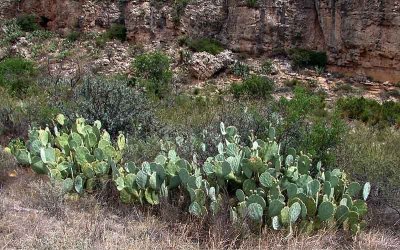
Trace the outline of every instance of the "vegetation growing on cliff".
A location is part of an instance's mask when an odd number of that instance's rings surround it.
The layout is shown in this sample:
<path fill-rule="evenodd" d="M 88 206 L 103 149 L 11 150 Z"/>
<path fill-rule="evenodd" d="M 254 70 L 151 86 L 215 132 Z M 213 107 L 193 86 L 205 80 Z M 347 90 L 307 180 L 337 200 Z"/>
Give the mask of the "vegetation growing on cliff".
<path fill-rule="evenodd" d="M 197 39 L 184 39 L 184 44 L 185 44 L 191 49 L 196 52 L 207 52 L 211 54 L 215 55 L 223 51 L 224 49 L 221 43 L 213 39 L 207 38 L 201 38 Z"/>
<path fill-rule="evenodd" d="M 294 48 L 287 51 L 290 59 L 292 60 L 292 64 L 294 68 L 315 67 L 320 67 L 325 68 L 327 63 L 327 57 L 326 52 L 320 52 L 306 49 L 298 48 Z"/>

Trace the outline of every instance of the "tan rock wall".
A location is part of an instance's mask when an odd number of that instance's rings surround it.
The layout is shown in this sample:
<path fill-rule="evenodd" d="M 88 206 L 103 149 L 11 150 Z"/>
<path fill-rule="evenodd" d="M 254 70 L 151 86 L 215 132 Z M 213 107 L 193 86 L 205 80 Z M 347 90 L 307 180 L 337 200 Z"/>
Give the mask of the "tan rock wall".
<path fill-rule="evenodd" d="M 400 1 L 396 0 L 371 0 L 343 1 L 321 0 L 316 2 L 320 24 L 323 32 L 326 43 L 326 49 L 329 53 L 329 63 L 337 67 L 331 67 L 339 71 L 350 72 L 349 68 L 358 73 L 363 73 L 382 80 L 400 81 Z"/>
<path fill-rule="evenodd" d="M 130 0 L 123 6 L 119 0 L 105 0 L 101 1 L 85 0 L 21 0 L 20 9 L 24 12 L 31 12 L 49 19 L 48 28 L 65 33 L 77 26 L 86 31 L 103 28 L 121 19 L 125 20 L 129 40 L 138 43 L 166 43 L 175 42 L 179 36 L 184 35 L 192 37 L 213 37 L 220 40 L 231 50 L 256 54 L 271 53 L 290 47 L 302 47 L 327 51 L 331 68 L 340 71 L 344 69 L 378 77 L 382 80 L 399 80 L 400 62 L 400 0 L 259 0 L 259 5 L 255 8 L 249 8 L 244 0 L 192 0 L 185 10 L 178 25 L 173 21 L 173 0 L 163 4 L 151 4 L 152 1 L 138 0 Z"/>

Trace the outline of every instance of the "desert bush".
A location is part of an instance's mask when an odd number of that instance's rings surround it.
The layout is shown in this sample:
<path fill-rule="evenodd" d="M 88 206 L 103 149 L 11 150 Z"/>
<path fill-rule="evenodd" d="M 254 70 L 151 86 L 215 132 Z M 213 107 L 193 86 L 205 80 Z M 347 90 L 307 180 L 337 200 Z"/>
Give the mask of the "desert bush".
<path fill-rule="evenodd" d="M 105 36 L 109 39 L 117 39 L 123 42 L 126 41 L 127 37 L 127 31 L 125 25 L 121 24 L 112 24 L 111 26 L 106 32 Z"/>
<path fill-rule="evenodd" d="M 67 41 L 71 42 L 75 42 L 76 41 L 80 38 L 81 34 L 79 31 L 71 31 L 66 37 Z"/>
<path fill-rule="evenodd" d="M 399 126 L 400 124 L 400 104 L 392 101 L 386 101 L 381 104 L 374 100 L 370 99 L 354 97 L 345 98 L 339 99 L 337 103 L 337 107 L 342 116 L 354 120 L 359 120 L 372 125 L 385 126 L 389 125 L 390 126 L 394 125 Z"/>
<path fill-rule="evenodd" d="M 165 96 L 169 91 L 172 78 L 172 72 L 170 68 L 170 58 L 166 55 L 161 52 L 154 52 L 150 53 L 147 53 L 137 56 L 133 62 L 133 66 L 137 76 L 142 84 L 144 84 L 149 92 L 155 94 L 156 96 L 161 98 Z"/>
<path fill-rule="evenodd" d="M 312 155 L 316 161 L 322 161 L 324 165 L 330 166 L 334 163 L 335 159 L 332 152 L 340 142 L 346 130 L 344 122 L 340 120 L 337 114 L 328 114 L 325 109 L 326 104 L 323 96 L 314 93 L 302 87 L 296 87 L 294 91 L 294 97 L 290 100 L 283 98 L 274 106 L 274 110 L 279 116 L 279 122 L 280 126 L 277 126 L 277 135 L 282 144 L 282 152 L 286 152 L 291 146 Z"/>
<path fill-rule="evenodd" d="M 247 0 L 246 5 L 247 3 L 247 7 L 251 8 L 255 8 L 258 7 L 258 0 Z"/>
<path fill-rule="evenodd" d="M 234 75 L 245 78 L 246 77 L 248 77 L 250 73 L 250 67 L 246 64 L 240 61 L 237 61 L 232 67 L 232 71 Z"/>
<path fill-rule="evenodd" d="M 125 25 L 121 24 L 112 24 L 105 33 L 98 35 L 95 38 L 95 42 L 98 47 L 104 47 L 107 42 L 114 39 L 120 40 L 121 42 L 125 42 L 127 39 L 127 31 Z"/>
<path fill-rule="evenodd" d="M 50 122 L 54 116 L 59 111 L 54 107 L 54 103 L 49 103 L 49 98 L 43 91 L 39 92 L 35 91 L 32 95 L 23 99 L 16 98 L 9 93 L 8 91 L 1 87 L 0 88 L 0 143 L 7 143 L 10 138 L 26 137 L 30 124 L 37 126 L 44 126 Z"/>
<path fill-rule="evenodd" d="M 289 80 L 285 80 L 284 82 L 285 86 L 293 88 L 297 86 L 302 86 L 303 84 L 304 83 L 300 80 L 296 79 L 291 79 Z"/>
<path fill-rule="evenodd" d="M 167 123 L 170 127 L 179 128 L 177 129 L 184 128 L 188 131 L 193 131 L 200 132 L 210 123 L 214 116 L 220 106 L 218 102 L 215 98 L 198 96 L 194 97 L 189 95 L 181 94 L 176 96 L 170 97 L 168 101 L 164 103 L 164 105 L 158 109 L 158 115 L 163 122 Z"/>
<path fill-rule="evenodd" d="M 109 39 L 107 38 L 105 32 L 104 34 L 96 35 L 95 36 L 95 40 L 94 38 L 96 46 L 101 47 L 99 48 L 104 48 L 105 44 L 107 43 Z"/>
<path fill-rule="evenodd" d="M 188 47 L 192 50 L 196 52 L 207 52 L 214 55 L 218 54 L 224 50 L 223 46 L 220 42 L 210 38 L 201 38 L 199 39 L 185 39 L 184 41 Z"/>
<path fill-rule="evenodd" d="M 0 86 L 5 88 L 12 94 L 20 97 L 28 94 L 29 89 L 33 87 L 34 83 L 34 79 L 37 75 L 37 71 L 34 62 L 21 58 L 7 58 L 0 62 Z"/>
<path fill-rule="evenodd" d="M 184 13 L 186 7 L 190 2 L 190 0 L 176 0 L 174 1 L 172 17 L 174 22 L 176 26 L 177 25 L 180 23 L 181 18 Z"/>
<path fill-rule="evenodd" d="M 92 190 L 105 179 L 112 179 L 122 202 L 126 203 L 145 202 L 151 205 L 159 205 L 161 199 L 168 199 L 177 194 L 183 193 L 189 204 L 187 208 L 190 214 L 200 217 L 210 214 L 217 215 L 222 208 L 223 195 L 228 195 L 231 199 L 228 209 L 232 223 L 247 223 L 256 228 L 266 225 L 276 230 L 287 228 L 291 234 L 294 225 L 299 225 L 300 230 L 309 233 L 322 228 L 336 226 L 356 234 L 366 225 L 362 218 L 367 212 L 366 200 L 370 191 L 370 184 L 366 183 L 363 188 L 359 183 L 350 181 L 343 172 L 338 169 L 327 171 L 323 169 L 321 163 L 315 164 L 316 173 L 309 172 L 312 168 L 312 161 L 310 157 L 292 148 L 286 156 L 280 155 L 280 146 L 275 139 L 275 129 L 271 126 L 268 131 L 268 141 L 253 138 L 249 146 L 242 146 L 236 127 L 226 127 L 222 122 L 220 128 L 223 139 L 218 145 L 218 155 L 207 157 L 207 161 L 198 166 L 196 162 L 190 163 L 178 155 L 175 150 L 166 148 L 155 158 L 154 162 L 144 162 L 140 165 L 122 160 L 122 151 L 127 144 L 123 135 L 119 135 L 115 145 L 110 141 L 110 137 L 106 130 L 100 131 L 100 123 L 96 122 L 91 126 L 86 124 L 83 118 L 78 118 L 72 126 L 65 122 L 63 115 L 58 115 L 56 121 L 59 128 L 53 132 L 49 129 L 32 129 L 26 148 L 15 150 L 15 155 L 20 164 L 29 165 L 39 174 L 48 174 L 52 181 L 62 182 L 62 190 L 73 192 L 82 193 L 86 190 Z"/>
<path fill-rule="evenodd" d="M 400 201 L 399 197 L 400 189 L 400 156 L 399 151 L 400 131 L 392 128 L 377 129 L 361 123 L 356 123 L 352 129 L 347 132 L 342 142 L 336 151 L 337 163 L 337 167 L 351 174 L 352 178 L 362 181 L 367 179 L 370 180 L 375 191 L 373 192 L 374 200 L 398 209 L 400 208 Z"/>
<path fill-rule="evenodd" d="M 71 119 L 77 116 L 85 116 L 91 122 L 98 120 L 105 126 L 112 135 L 117 135 L 120 130 L 130 135 L 145 136 L 152 130 L 156 123 L 151 111 L 152 106 L 145 94 L 139 87 L 129 87 L 129 79 L 117 78 L 93 77 L 88 76 L 83 79 L 82 83 L 72 89 L 72 93 L 56 98 L 58 87 L 50 91 L 55 93 L 51 94 L 55 100 L 56 106 L 67 116 Z M 72 94 L 73 102 L 69 101 Z M 67 81 L 61 85 L 68 85 Z"/>
<path fill-rule="evenodd" d="M 265 98 L 269 96 L 272 92 L 274 90 L 275 84 L 273 80 L 263 76 L 256 75 L 252 75 L 247 78 L 240 84 L 235 83 L 231 85 L 231 91 L 236 98 L 240 97 L 241 96 L 249 96 L 255 98 Z"/>
<path fill-rule="evenodd" d="M 354 92 L 354 89 L 351 84 L 345 83 L 337 83 L 333 90 L 336 92 L 341 92 L 350 93 Z"/>
<path fill-rule="evenodd" d="M 322 75 L 325 71 L 325 67 L 319 66 L 315 66 L 314 68 L 316 73 L 318 76 Z"/>
<path fill-rule="evenodd" d="M 326 52 L 321 52 L 304 49 L 298 48 L 293 48 L 288 51 L 289 58 L 292 60 L 292 66 L 295 68 L 316 67 L 320 67 L 325 68 L 327 63 L 327 57 Z"/>
<path fill-rule="evenodd" d="M 20 27 L 22 31 L 29 32 L 31 32 L 39 29 L 40 27 L 38 23 L 37 18 L 35 15 L 31 14 L 25 14 L 27 15 L 22 15 L 18 16 L 16 21 L 18 26 Z"/>
<path fill-rule="evenodd" d="M 7 46 L 14 42 L 20 37 L 24 35 L 24 33 L 18 25 L 16 19 L 9 19 L 11 20 L 6 20 L 2 26 L 0 31 L 1 31 L 0 45 L 5 46 Z"/>
<path fill-rule="evenodd" d="M 265 60 L 261 66 L 261 72 L 262 74 L 266 74 L 268 75 L 272 73 L 274 69 L 274 66 L 272 60 Z"/>
<path fill-rule="evenodd" d="M 52 32 L 47 30 L 41 29 L 37 30 L 36 30 L 30 33 L 26 36 L 28 40 L 37 42 L 41 42 L 51 38 L 55 36 L 55 33 Z"/>
<path fill-rule="evenodd" d="M 22 131 L 24 126 L 27 126 L 26 120 L 23 114 L 18 106 L 18 102 L 12 98 L 8 92 L 4 88 L 0 87 L 0 99 L 2 100 L 0 104 L 0 135 L 3 139 L 7 135 L 11 135 L 16 136 L 20 135 L 20 131 Z"/>
<path fill-rule="evenodd" d="M 312 89 L 314 89 L 318 86 L 318 82 L 314 80 L 308 80 L 304 81 L 297 79 L 291 79 L 289 80 L 285 80 L 284 82 L 285 86 L 289 87 L 295 89 L 293 88 L 299 87 L 297 88 L 302 88 L 306 89 L 310 91 L 312 91 Z"/>

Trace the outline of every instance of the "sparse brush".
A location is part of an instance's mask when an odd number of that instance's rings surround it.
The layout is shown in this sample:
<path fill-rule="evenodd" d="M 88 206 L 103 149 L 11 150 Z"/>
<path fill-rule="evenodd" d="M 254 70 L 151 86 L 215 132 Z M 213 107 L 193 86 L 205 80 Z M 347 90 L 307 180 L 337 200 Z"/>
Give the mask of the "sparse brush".
<path fill-rule="evenodd" d="M 62 218 L 65 214 L 64 213 L 64 204 L 65 198 L 64 200 L 65 191 L 63 187 L 63 183 L 59 181 L 54 181 L 50 182 L 41 180 L 40 181 L 34 182 L 28 184 L 31 189 L 31 192 L 34 197 L 31 205 L 35 208 L 44 209 L 50 216 L 58 218 Z"/>
<path fill-rule="evenodd" d="M 6 152 L 0 145 L 0 188 L 1 188 L 3 180 L 5 180 L 9 177 L 11 176 L 15 176 L 17 173 L 16 174 L 17 167 L 17 163 L 13 155 L 9 152 Z"/>

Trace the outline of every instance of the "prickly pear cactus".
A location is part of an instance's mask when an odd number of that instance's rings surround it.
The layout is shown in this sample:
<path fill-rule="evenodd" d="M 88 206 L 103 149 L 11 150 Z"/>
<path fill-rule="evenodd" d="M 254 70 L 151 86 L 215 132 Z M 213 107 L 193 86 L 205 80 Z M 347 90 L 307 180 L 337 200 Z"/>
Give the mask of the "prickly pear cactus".
<path fill-rule="evenodd" d="M 292 148 L 288 150 L 288 155 L 281 155 L 280 145 L 276 140 L 276 130 L 270 127 L 267 141 L 256 139 L 247 146 L 242 144 L 236 128 L 231 126 L 219 125 L 224 139 L 218 145 L 218 154 L 210 157 L 202 164 L 192 163 L 180 157 L 174 149 L 164 150 L 151 162 L 144 162 L 139 166 L 131 162 L 123 162 L 122 153 L 127 146 L 126 139 L 121 133 L 116 139 L 114 144 L 106 130 L 101 131 L 101 123 L 97 121 L 92 125 L 88 125 L 82 117 L 70 124 L 63 115 L 58 115 L 54 122 L 54 128 L 34 129 L 29 132 L 29 139 L 24 145 L 9 150 L 21 164 L 30 166 L 37 174 L 48 174 L 51 178 L 63 181 L 63 189 L 67 192 L 81 193 L 94 190 L 98 186 L 110 179 L 120 194 L 121 201 L 127 203 L 147 203 L 155 206 L 175 193 L 183 194 L 188 204 L 187 211 L 194 216 L 203 216 L 207 214 L 217 216 L 223 207 L 223 193 L 229 200 L 228 205 L 231 218 L 234 223 L 240 222 L 253 223 L 260 225 L 266 224 L 276 230 L 289 229 L 292 233 L 292 227 L 298 224 L 301 231 L 309 233 L 316 229 L 334 224 L 353 233 L 358 233 L 364 226 L 363 217 L 367 212 L 367 200 L 371 187 L 368 182 L 363 186 L 356 182 L 351 182 L 343 172 L 337 169 L 325 172 L 321 163 L 312 166 L 312 157 Z"/>
<path fill-rule="evenodd" d="M 111 178 L 111 165 L 121 163 L 122 155 L 121 149 L 125 146 L 125 137 L 122 136 L 118 137 L 118 146 L 114 147 L 106 131 L 100 132 L 101 126 L 99 122 L 95 122 L 93 126 L 86 124 L 85 119 L 79 118 L 70 125 L 62 114 L 56 116 L 53 129 L 47 127 L 44 129 L 33 129 L 29 131 L 29 139 L 26 143 L 26 148 L 16 150 L 14 154 L 19 162 L 24 165 L 30 165 L 33 171 L 39 174 L 48 174 L 52 179 L 63 180 L 63 186 L 65 191 L 69 192 L 74 190 L 80 194 L 87 188 L 93 189 L 99 183 L 104 183 L 103 178 Z"/>

